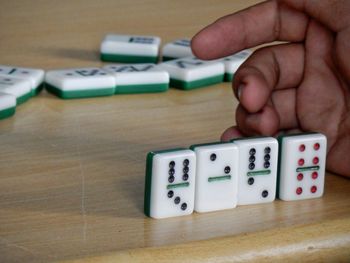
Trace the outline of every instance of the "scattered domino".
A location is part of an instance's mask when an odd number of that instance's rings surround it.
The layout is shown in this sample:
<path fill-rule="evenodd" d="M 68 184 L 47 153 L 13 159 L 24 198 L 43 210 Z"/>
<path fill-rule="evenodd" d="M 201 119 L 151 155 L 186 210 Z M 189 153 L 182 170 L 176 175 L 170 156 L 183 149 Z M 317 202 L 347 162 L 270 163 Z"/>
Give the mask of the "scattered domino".
<path fill-rule="evenodd" d="M 38 94 L 43 88 L 43 82 L 45 73 L 44 70 L 40 69 L 27 68 L 15 67 L 10 66 L 0 65 L 0 75 L 8 75 L 13 76 L 19 78 L 28 79 L 31 81 L 31 85 L 32 95 L 34 96 Z"/>
<path fill-rule="evenodd" d="M 101 60 L 104 61 L 116 62 L 131 63 L 155 63 L 158 61 L 160 41 L 161 43 L 160 37 L 150 36 L 122 35 L 113 34 L 108 34 L 104 39 L 101 44 L 100 53 L 101 51 Z"/>
<path fill-rule="evenodd" d="M 64 99 L 77 98 L 81 98 L 99 96 L 104 96 L 113 95 L 115 92 L 115 80 L 114 76 L 110 74 L 106 71 L 98 68 L 75 68 L 71 69 L 54 70 L 46 72 L 45 81 L 45 86 L 48 91 Z"/>
<path fill-rule="evenodd" d="M 250 50 L 244 50 L 242 51 L 227 57 L 223 58 L 222 61 L 224 62 L 225 68 L 225 76 L 224 80 L 227 82 L 231 82 L 233 80 L 234 74 L 243 63 L 252 53 L 252 51 Z"/>
<path fill-rule="evenodd" d="M 196 171 L 195 204 L 194 210 L 197 212 L 206 212 L 233 208 L 237 206 L 238 174 L 238 147 L 232 143 L 213 143 L 209 144 L 204 144 L 194 145 L 190 147 L 195 153 L 197 162 Z"/>
<path fill-rule="evenodd" d="M 262 137 L 258 138 L 241 138 L 232 141 L 238 146 L 239 151 L 238 194 L 238 205 L 246 205 L 271 202 L 275 200 L 276 192 L 277 169 L 278 151 L 278 143 L 276 139 L 271 137 Z"/>
<path fill-rule="evenodd" d="M 15 114 L 16 106 L 16 97 L 10 94 L 2 93 L 0 93 L 0 119 L 3 119 L 11 116 Z"/>
<path fill-rule="evenodd" d="M 16 97 L 17 103 L 18 105 L 23 103 L 29 99 L 32 95 L 31 82 L 29 79 L 19 78 L 9 75 L 1 75 L 0 78 L 0 92 L 8 94 L 10 94 Z"/>
<path fill-rule="evenodd" d="M 104 67 L 103 69 L 110 73 L 115 77 L 116 83 L 116 94 L 139 93 L 162 92 L 168 90 L 169 86 L 169 75 L 166 71 L 159 68 L 154 64 L 146 63 L 148 64 L 139 64 L 109 65 Z"/>
<path fill-rule="evenodd" d="M 218 61 L 204 61 L 199 59 L 195 57 L 189 57 L 185 58 L 182 58 L 161 63 L 159 66 L 164 69 L 169 73 L 170 77 L 170 86 L 186 90 L 212 85 L 223 81 L 224 73 L 224 66 L 222 62 Z"/>
<path fill-rule="evenodd" d="M 322 197 L 324 191 L 325 169 L 327 146 L 327 140 L 325 136 L 319 133 L 312 133 L 308 134 L 304 134 L 285 135 L 279 137 L 280 146 L 279 175 L 279 183 L 278 187 L 279 191 L 279 198 L 285 201 L 298 200 Z"/>
<path fill-rule="evenodd" d="M 188 39 L 179 39 L 172 42 L 165 44 L 162 50 L 162 60 L 165 61 L 171 60 L 179 58 L 194 56 L 193 55 L 191 48 L 191 41 Z"/>
<path fill-rule="evenodd" d="M 187 215 L 193 213 L 194 203 L 195 182 L 196 156 L 193 151 L 186 149 L 174 149 L 148 153 L 147 157 L 144 208 L 145 214 L 150 217 L 159 219 L 162 218 Z"/>

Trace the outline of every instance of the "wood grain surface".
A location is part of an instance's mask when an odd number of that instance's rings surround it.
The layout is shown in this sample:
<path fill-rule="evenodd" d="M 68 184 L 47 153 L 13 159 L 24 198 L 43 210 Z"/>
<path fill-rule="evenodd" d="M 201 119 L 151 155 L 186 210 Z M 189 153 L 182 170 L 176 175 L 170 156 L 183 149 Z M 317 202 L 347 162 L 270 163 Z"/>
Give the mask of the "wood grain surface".
<path fill-rule="evenodd" d="M 325 196 L 320 199 L 297 202 L 276 202 L 269 204 L 237 207 L 231 210 L 153 221 L 143 215 L 145 155 L 149 151 L 218 140 L 223 130 L 235 123 L 234 110 L 237 105 L 228 82 L 210 87 L 186 92 L 174 89 L 160 94 L 128 95 L 75 100 L 62 100 L 44 92 L 17 108 L 16 116 L 0 122 L 0 262 L 43 262 L 68 260 L 125 262 L 146 259 L 151 262 L 178 261 L 224 262 L 233 261 L 255 261 L 273 256 L 277 260 L 295 260 L 291 256 L 294 250 L 299 257 L 304 253 L 314 260 L 335 261 L 349 261 L 350 211 L 350 181 L 339 176 L 327 174 Z M 203 27 L 219 17 L 249 6 L 257 1 L 144 1 L 91 1 L 53 1 L 43 0 L 10 1 L 0 1 L 0 64 L 52 69 L 70 67 L 103 66 L 99 59 L 99 45 L 105 33 L 145 34 L 161 36 L 163 43 L 182 37 L 190 37 Z"/>

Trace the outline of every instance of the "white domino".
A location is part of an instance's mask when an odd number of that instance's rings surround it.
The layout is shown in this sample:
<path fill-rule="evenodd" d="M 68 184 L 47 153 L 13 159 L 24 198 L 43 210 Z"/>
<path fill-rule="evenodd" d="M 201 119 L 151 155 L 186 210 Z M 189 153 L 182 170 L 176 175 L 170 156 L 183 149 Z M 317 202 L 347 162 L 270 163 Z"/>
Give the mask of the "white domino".
<path fill-rule="evenodd" d="M 164 70 L 158 67 L 154 64 L 148 63 L 143 64 L 135 64 L 113 65 L 109 65 L 102 68 L 112 74 L 115 78 L 116 82 L 116 94 L 133 93 L 141 93 L 156 92 L 160 92 L 168 90 L 169 84 L 169 74 Z"/>
<path fill-rule="evenodd" d="M 145 197 L 145 204 L 144 209 L 146 215 L 156 219 L 187 215 L 193 213 L 194 203 L 196 164 L 196 157 L 193 151 L 186 149 L 177 149 L 175 150 L 171 150 L 155 152 L 150 152 L 147 157 Z"/>
<path fill-rule="evenodd" d="M 1 75 L 0 78 L 0 92 L 10 94 L 16 97 L 17 103 L 18 104 L 20 104 L 26 101 L 32 96 L 31 81 L 28 79 L 21 78 L 15 77 L 11 75 Z"/>
<path fill-rule="evenodd" d="M 186 57 L 161 63 L 159 66 L 168 72 L 170 76 L 170 86 L 182 89 L 187 90 L 200 87 L 212 85 L 223 81 L 224 73 L 224 66 L 222 62 L 218 61 L 204 61 L 199 59 L 195 57 Z"/>
<path fill-rule="evenodd" d="M 163 61 L 166 61 L 179 58 L 194 56 L 193 55 L 191 48 L 191 43 L 190 39 L 179 39 L 172 42 L 165 44 L 162 50 L 162 57 Z"/>
<path fill-rule="evenodd" d="M 16 104 L 16 97 L 13 95 L 5 93 L 0 92 L 0 119 L 3 119 L 12 116 L 15 112 Z"/>
<path fill-rule="evenodd" d="M 115 92 L 115 79 L 113 75 L 104 70 L 97 68 L 74 68 L 72 69 L 53 70 L 47 72 L 45 78 L 45 86 L 47 90 L 53 93 L 62 98 L 78 98 L 113 95 Z"/>
<path fill-rule="evenodd" d="M 279 185 L 279 198 L 285 201 L 298 200 L 322 197 L 324 191 L 325 169 L 327 146 L 327 139 L 323 134 L 317 133 L 311 133 L 309 134 L 288 135 L 279 137 L 280 147 Z"/>
<path fill-rule="evenodd" d="M 156 63 L 158 60 L 159 52 L 159 48 L 161 41 L 160 37 L 152 36 L 123 35 L 117 34 L 108 34 L 104 39 L 101 44 L 100 50 L 101 54 L 101 59 L 104 61 L 120 62 L 129 63 Z"/>
<path fill-rule="evenodd" d="M 238 176 L 238 147 L 232 143 L 215 143 L 211 144 L 194 145 L 190 147 L 195 151 L 197 160 L 196 175 L 195 206 L 194 208 L 196 212 L 206 212 L 233 208 L 237 206 Z"/>
<path fill-rule="evenodd" d="M 244 62 L 244 61 L 248 59 L 248 58 L 252 53 L 252 51 L 248 49 L 224 58 L 222 60 L 225 66 L 225 81 L 232 81 L 235 73 L 238 69 Z"/>
<path fill-rule="evenodd" d="M 238 195 L 238 205 L 246 205 L 271 202 L 275 200 L 276 192 L 277 169 L 278 151 L 278 143 L 276 139 L 271 137 L 261 137 L 259 138 L 245 138 L 233 140 L 233 142 L 239 147 L 239 164 Z"/>
<path fill-rule="evenodd" d="M 41 91 L 45 73 L 44 70 L 40 69 L 29 68 L 17 67 L 2 65 L 0 65 L 0 75 L 7 75 L 25 79 L 29 80 L 31 83 L 31 89 L 32 95 L 36 95 L 37 94 Z"/>

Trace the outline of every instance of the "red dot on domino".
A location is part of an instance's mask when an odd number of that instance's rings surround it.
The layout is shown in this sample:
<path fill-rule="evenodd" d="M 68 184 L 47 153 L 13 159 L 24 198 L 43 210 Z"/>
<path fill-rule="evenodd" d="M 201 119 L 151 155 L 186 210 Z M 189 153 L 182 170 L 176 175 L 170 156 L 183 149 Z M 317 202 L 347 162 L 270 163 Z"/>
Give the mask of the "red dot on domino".
<path fill-rule="evenodd" d="M 298 187 L 296 190 L 296 194 L 298 195 L 302 194 L 302 190 L 303 191 L 301 187 Z"/>
<path fill-rule="evenodd" d="M 317 187 L 316 186 L 312 186 L 311 189 L 311 193 L 315 193 L 317 191 Z"/>

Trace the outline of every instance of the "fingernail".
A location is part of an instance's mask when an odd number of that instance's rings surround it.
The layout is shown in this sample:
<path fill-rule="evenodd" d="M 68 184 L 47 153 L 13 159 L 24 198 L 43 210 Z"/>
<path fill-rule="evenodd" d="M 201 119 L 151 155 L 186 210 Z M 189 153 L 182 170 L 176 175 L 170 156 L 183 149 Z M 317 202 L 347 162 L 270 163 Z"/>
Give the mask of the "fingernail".
<path fill-rule="evenodd" d="M 237 91 L 237 95 L 239 100 L 241 99 L 242 89 L 243 91 L 244 85 L 245 84 L 240 84 Z"/>

